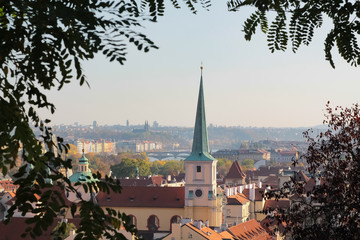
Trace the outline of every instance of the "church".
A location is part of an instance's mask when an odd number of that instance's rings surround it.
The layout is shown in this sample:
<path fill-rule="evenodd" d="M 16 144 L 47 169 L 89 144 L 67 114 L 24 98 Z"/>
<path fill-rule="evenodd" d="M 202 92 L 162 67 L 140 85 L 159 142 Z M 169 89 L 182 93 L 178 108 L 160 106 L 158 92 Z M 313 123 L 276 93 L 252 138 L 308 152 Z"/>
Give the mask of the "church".
<path fill-rule="evenodd" d="M 200 220 L 210 227 L 220 227 L 222 223 L 222 210 L 223 194 L 216 182 L 216 165 L 217 161 L 209 152 L 208 139 L 206 123 L 202 70 L 201 66 L 201 72 L 200 85 L 197 106 L 192 151 L 189 157 L 185 158 L 185 186 L 177 187 L 144 187 L 124 186 L 121 194 L 108 194 L 101 192 L 96 196 L 99 205 L 105 208 L 110 207 L 125 213 L 130 217 L 133 224 L 137 227 L 140 235 L 147 239 L 153 239 L 155 235 L 160 236 L 171 231 L 171 223 L 178 223 L 185 218 L 196 220 Z"/>

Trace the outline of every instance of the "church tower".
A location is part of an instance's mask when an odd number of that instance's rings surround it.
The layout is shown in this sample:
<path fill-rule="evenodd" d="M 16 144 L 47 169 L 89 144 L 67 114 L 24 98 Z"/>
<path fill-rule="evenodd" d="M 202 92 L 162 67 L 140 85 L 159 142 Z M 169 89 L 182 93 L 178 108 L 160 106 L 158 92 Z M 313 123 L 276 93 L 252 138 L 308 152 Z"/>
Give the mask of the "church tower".
<path fill-rule="evenodd" d="M 201 74 L 200 85 L 197 108 L 192 149 L 190 156 L 185 159 L 185 217 L 209 222 L 209 226 L 221 226 L 222 217 L 221 204 L 222 199 L 217 197 L 216 168 L 217 160 L 211 156 L 209 152 L 208 139 L 206 123 L 203 86 L 202 71 L 202 66 L 201 68 Z"/>

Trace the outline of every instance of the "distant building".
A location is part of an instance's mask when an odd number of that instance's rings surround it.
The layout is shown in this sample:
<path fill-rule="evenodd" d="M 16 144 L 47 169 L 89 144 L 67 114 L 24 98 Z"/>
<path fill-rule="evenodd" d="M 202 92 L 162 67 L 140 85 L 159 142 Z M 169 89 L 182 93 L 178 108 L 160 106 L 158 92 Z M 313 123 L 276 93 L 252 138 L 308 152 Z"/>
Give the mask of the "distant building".
<path fill-rule="evenodd" d="M 265 160 L 270 160 L 271 153 L 269 151 L 262 149 L 245 149 L 233 150 L 223 149 L 225 150 L 220 150 L 216 152 L 212 153 L 216 158 L 224 158 L 232 160 L 237 160 L 242 161 L 246 159 L 253 159 L 254 161 Z"/>
<path fill-rule="evenodd" d="M 153 128 L 158 128 L 159 127 L 159 123 L 156 121 L 154 121 L 153 124 Z"/>
<path fill-rule="evenodd" d="M 277 163 L 283 163 L 290 162 L 294 160 L 298 160 L 299 158 L 299 154 L 297 150 L 278 150 L 280 151 L 276 151 L 271 154 L 271 158 L 269 158 Z"/>
<path fill-rule="evenodd" d="M 148 121 L 145 121 L 144 128 L 142 129 L 133 129 L 133 133 L 140 133 L 149 132 L 149 128 L 150 129 Z"/>
<path fill-rule="evenodd" d="M 116 143 L 108 140 L 102 140 L 98 141 L 94 140 L 80 140 L 80 139 L 76 142 L 78 153 L 82 153 L 82 149 L 84 149 L 85 153 L 115 153 L 116 151 Z"/>
<path fill-rule="evenodd" d="M 146 141 L 121 141 L 117 143 L 117 148 L 119 152 L 132 152 L 134 153 L 139 152 L 144 152 L 161 150 L 162 148 L 162 143 L 158 142 Z"/>
<path fill-rule="evenodd" d="M 263 149 L 240 149 L 239 152 L 239 160 L 252 159 L 255 161 L 264 160 L 270 160 L 271 153 Z"/>
<path fill-rule="evenodd" d="M 93 121 L 93 129 L 96 129 L 97 127 L 97 121 Z"/>

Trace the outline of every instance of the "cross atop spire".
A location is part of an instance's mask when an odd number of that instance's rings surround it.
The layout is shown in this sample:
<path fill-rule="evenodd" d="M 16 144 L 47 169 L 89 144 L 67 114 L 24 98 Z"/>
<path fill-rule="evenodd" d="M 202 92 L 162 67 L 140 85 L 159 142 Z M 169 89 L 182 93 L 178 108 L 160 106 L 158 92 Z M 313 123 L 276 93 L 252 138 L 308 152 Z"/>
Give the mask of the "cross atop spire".
<path fill-rule="evenodd" d="M 211 161 L 216 160 L 209 154 L 208 139 L 206 123 L 205 108 L 204 100 L 203 83 L 202 72 L 203 68 L 201 64 L 201 75 L 199 92 L 197 109 L 193 140 L 192 151 L 191 155 L 185 160 L 192 161 Z"/>

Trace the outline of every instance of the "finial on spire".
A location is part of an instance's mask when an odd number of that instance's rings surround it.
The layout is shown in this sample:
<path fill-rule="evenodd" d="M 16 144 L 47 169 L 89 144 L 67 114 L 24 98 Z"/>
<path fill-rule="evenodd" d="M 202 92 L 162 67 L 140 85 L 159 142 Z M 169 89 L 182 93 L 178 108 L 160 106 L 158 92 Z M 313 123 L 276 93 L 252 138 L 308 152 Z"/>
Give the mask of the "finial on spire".
<path fill-rule="evenodd" d="M 201 68 L 201 73 L 202 75 L 203 67 L 203 62 L 201 60 L 201 65 L 200 70 Z"/>
<path fill-rule="evenodd" d="M 83 141 L 83 146 L 82 151 L 84 155 L 84 139 Z"/>

